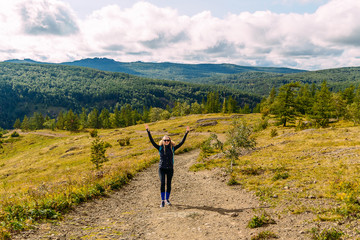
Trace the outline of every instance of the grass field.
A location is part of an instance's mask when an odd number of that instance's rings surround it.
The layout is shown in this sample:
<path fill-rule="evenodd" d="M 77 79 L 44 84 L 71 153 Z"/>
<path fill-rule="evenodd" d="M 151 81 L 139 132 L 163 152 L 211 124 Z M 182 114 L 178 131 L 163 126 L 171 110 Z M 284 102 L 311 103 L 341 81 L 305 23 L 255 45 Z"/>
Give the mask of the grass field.
<path fill-rule="evenodd" d="M 91 144 L 94 139 L 88 132 L 71 133 L 64 131 L 52 131 L 20 132 L 20 137 L 12 138 L 9 133 L 2 138 L 4 150 L 0 155 L 0 237 L 7 238 L 14 231 L 30 228 L 40 220 L 57 220 L 68 210 L 79 203 L 105 194 L 120 187 L 131 179 L 135 173 L 158 161 L 158 153 L 150 144 L 143 124 L 121 129 L 99 130 L 100 139 L 111 144 L 106 153 L 109 159 L 100 170 L 96 170 L 90 159 Z M 248 152 L 235 161 L 232 175 L 243 187 L 255 193 L 262 200 L 274 206 L 284 205 L 284 211 L 295 214 L 310 211 L 316 213 L 318 217 L 315 221 L 340 221 L 345 218 L 352 218 L 356 219 L 360 217 L 360 183 L 358 178 L 360 169 L 360 127 L 354 127 L 352 123 L 340 121 L 325 129 L 309 129 L 298 131 L 293 127 L 286 128 L 270 124 L 265 130 L 254 132 L 257 144 L 255 149 Z M 190 126 L 192 130 L 185 144 L 179 151 L 186 151 L 199 148 L 202 142 L 209 137 L 210 133 L 216 133 L 223 142 L 233 120 L 229 115 L 210 114 L 206 115 L 192 115 L 148 124 L 154 138 L 161 138 L 166 132 L 178 143 L 184 135 L 186 126 Z M 225 172 L 229 171 L 229 160 L 220 154 L 218 157 L 199 159 L 198 163 L 190 168 L 194 171 L 216 168 L 222 168 Z M 259 113 L 239 116 L 251 126 L 254 126 L 262 119 Z M 220 118 L 216 126 L 200 126 L 198 119 Z M 117 140 L 130 137 L 130 146 L 120 146 Z M 225 149 L 229 147 L 225 143 Z"/>

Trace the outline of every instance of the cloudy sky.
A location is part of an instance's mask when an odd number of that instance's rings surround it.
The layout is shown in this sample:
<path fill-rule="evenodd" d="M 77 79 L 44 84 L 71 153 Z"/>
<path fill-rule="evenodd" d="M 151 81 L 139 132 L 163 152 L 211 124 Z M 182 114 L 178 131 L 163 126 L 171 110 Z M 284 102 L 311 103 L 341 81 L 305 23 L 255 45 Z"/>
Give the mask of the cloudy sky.
<path fill-rule="evenodd" d="M 360 66 L 360 0 L 195 0 L 100 0 L 0 0 L 0 60 L 31 58 L 38 61 L 55 62 L 73 61 L 84 58 L 105 57 L 121 61 L 139 61 L 191 63 L 232 63 L 241 65 L 287 67 L 312 70 L 352 66 Z"/>

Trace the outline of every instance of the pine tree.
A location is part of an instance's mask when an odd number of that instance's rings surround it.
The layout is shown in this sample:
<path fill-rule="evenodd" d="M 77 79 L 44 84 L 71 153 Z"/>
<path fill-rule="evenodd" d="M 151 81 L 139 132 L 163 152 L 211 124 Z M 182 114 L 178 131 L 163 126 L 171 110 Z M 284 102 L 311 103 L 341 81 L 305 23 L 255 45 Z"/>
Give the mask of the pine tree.
<path fill-rule="evenodd" d="M 74 112 L 70 109 L 67 113 L 65 119 L 65 128 L 69 131 L 73 131 L 71 132 L 78 131 L 80 128 L 80 123 L 78 115 L 73 113 Z"/>
<path fill-rule="evenodd" d="M 22 130 L 26 131 L 30 129 L 30 125 L 28 117 L 25 115 L 23 120 L 21 124 L 21 130 Z"/>
<path fill-rule="evenodd" d="M 21 122 L 19 118 L 17 118 L 13 126 L 15 130 L 16 129 L 20 129 L 21 127 Z"/>
<path fill-rule="evenodd" d="M 308 84 L 303 85 L 305 86 L 301 86 L 301 87 L 295 101 L 296 101 L 296 105 L 299 112 L 304 115 L 309 114 L 311 113 L 312 107 L 314 103 L 314 99 L 311 92 Z"/>
<path fill-rule="evenodd" d="M 312 109 L 313 115 L 312 117 L 315 119 L 318 126 L 324 127 L 328 126 L 329 122 L 329 118 L 332 116 L 333 112 L 333 108 L 331 94 L 326 81 L 323 81 L 322 85 L 320 90 L 316 92 L 315 97 L 315 101 Z"/>
<path fill-rule="evenodd" d="M 97 137 L 96 137 L 94 141 L 92 142 L 91 153 L 91 160 L 95 165 L 96 169 L 100 169 L 101 168 L 103 163 L 109 161 L 109 159 L 105 156 L 106 150 L 106 146 L 104 142 Z"/>
<path fill-rule="evenodd" d="M 83 129 L 87 127 L 88 116 L 87 112 L 85 108 L 82 108 L 82 111 L 79 117 L 80 127 L 81 128 Z"/>
<path fill-rule="evenodd" d="M 62 111 L 60 112 L 59 113 L 57 117 L 56 128 L 60 130 L 64 130 L 65 126 L 65 118 L 63 113 Z"/>
<path fill-rule="evenodd" d="M 108 109 L 104 108 L 101 112 L 99 116 L 99 119 L 101 127 L 107 129 L 111 127 L 110 118 L 110 114 Z"/>
<path fill-rule="evenodd" d="M 93 128 L 96 129 L 100 128 L 99 113 L 97 109 L 95 107 L 88 115 L 88 120 L 87 125 L 89 128 Z"/>
<path fill-rule="evenodd" d="M 288 122 L 292 122 L 298 114 L 297 113 L 297 108 L 295 100 L 296 92 L 299 87 L 299 83 L 290 83 L 285 85 L 284 85 L 279 89 L 279 93 L 274 100 L 274 102 L 271 107 L 271 110 L 283 125 L 285 127 Z"/>

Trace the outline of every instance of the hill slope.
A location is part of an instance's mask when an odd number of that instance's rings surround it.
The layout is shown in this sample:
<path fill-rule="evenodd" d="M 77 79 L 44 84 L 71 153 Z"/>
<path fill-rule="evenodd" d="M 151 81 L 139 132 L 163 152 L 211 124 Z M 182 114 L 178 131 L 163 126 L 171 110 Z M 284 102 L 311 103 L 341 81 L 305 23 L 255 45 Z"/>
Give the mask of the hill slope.
<path fill-rule="evenodd" d="M 268 95 L 273 86 L 277 89 L 283 85 L 292 82 L 300 82 L 304 84 L 313 84 L 320 85 L 325 79 L 333 91 L 337 91 L 342 90 L 351 85 L 358 86 L 360 79 L 360 67 L 347 67 L 345 68 L 341 68 L 295 73 L 286 74 L 280 73 L 250 72 L 227 75 L 199 79 L 195 82 L 202 83 L 219 85 L 243 90 L 241 91 L 250 92 L 262 96 Z M 193 80 L 188 82 L 194 82 Z"/>
<path fill-rule="evenodd" d="M 161 79 L 175 80 L 180 81 L 189 81 L 196 82 L 197 79 L 206 77 L 219 76 L 248 72 L 288 73 L 293 73 L 302 72 L 305 70 L 301 70 L 286 68 L 259 67 L 245 66 L 241 66 L 233 64 L 183 64 L 166 62 L 162 63 L 138 62 L 118 62 L 114 60 L 105 58 L 98 58 L 88 59 L 90 58 L 71 62 L 63 63 L 61 64 L 76 66 L 88 67 L 106 71 L 121 72 L 132 74 L 139 76 Z"/>
<path fill-rule="evenodd" d="M 195 84 L 164 80 L 156 80 L 139 77 L 123 73 L 117 73 L 105 72 L 88 68 L 68 66 L 48 64 L 34 64 L 0 63 L 0 127 L 11 127 L 16 118 L 21 118 L 26 114 L 31 115 L 35 110 L 52 116 L 63 109 L 66 110 L 72 109 L 79 112 L 82 107 L 89 108 L 97 107 L 97 109 L 114 107 L 117 103 L 121 106 L 125 104 L 130 104 L 133 108 L 142 109 L 145 107 L 160 107 L 165 108 L 169 103 L 170 107 L 176 100 L 193 102 L 197 101 L 200 102 L 211 91 L 219 91 L 222 96 L 233 95 L 236 100 L 241 104 L 248 103 L 252 108 L 261 100 L 257 97 L 245 94 L 237 90 L 233 90 L 222 87 Z"/>

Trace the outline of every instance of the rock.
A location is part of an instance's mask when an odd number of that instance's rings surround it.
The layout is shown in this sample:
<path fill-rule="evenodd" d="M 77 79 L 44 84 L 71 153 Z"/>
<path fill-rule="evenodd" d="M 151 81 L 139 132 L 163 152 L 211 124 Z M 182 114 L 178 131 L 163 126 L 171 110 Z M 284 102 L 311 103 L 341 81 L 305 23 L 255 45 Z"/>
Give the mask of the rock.
<path fill-rule="evenodd" d="M 233 214 L 232 212 L 230 216 L 233 217 L 237 217 L 239 214 L 235 212 L 233 212 Z"/>
<path fill-rule="evenodd" d="M 273 198 L 278 198 L 278 194 L 277 196 L 276 194 L 271 197 Z"/>

